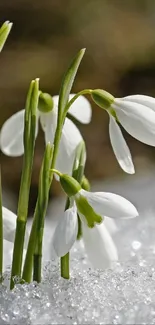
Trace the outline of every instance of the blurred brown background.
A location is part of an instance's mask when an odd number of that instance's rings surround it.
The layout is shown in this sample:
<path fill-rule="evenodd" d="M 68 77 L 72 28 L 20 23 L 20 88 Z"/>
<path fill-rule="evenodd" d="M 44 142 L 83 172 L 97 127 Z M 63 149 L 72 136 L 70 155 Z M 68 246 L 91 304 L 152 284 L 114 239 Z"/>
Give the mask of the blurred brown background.
<path fill-rule="evenodd" d="M 0 0 L 0 21 L 10 20 L 15 24 L 0 57 L 0 127 L 11 114 L 23 108 L 29 83 L 34 77 L 40 77 L 40 86 L 42 90 L 48 92 L 52 95 L 58 94 L 62 76 L 72 58 L 80 48 L 86 46 L 87 50 L 73 88 L 74 93 L 85 88 L 101 88 L 107 90 L 117 97 L 139 93 L 155 96 L 155 0 L 57 0 L 45 1 L 16 0 L 12 1 Z M 109 142 L 108 127 L 108 115 L 93 105 L 93 120 L 89 126 L 79 126 L 86 141 L 88 153 L 87 174 L 91 179 L 106 178 L 116 176 L 125 176 L 118 165 Z M 22 158 L 9 158 L 1 154 L 0 158 L 2 169 L 2 178 L 4 187 L 18 194 L 19 183 L 21 172 Z M 138 142 L 125 133 L 126 138 L 132 152 L 137 171 L 143 168 L 148 169 L 155 156 L 155 149 Z M 44 148 L 43 135 L 41 131 L 37 142 L 33 176 L 33 181 L 31 199 L 31 205 L 33 207 L 37 192 L 38 173 Z M 55 183 L 53 191 L 55 195 L 59 192 L 59 185 Z"/>

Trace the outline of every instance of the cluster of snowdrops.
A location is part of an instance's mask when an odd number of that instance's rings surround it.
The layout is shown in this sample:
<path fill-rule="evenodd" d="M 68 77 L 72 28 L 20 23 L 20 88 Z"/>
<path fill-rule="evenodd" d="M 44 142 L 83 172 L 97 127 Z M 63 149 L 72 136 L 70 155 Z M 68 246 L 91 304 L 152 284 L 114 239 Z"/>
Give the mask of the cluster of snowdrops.
<path fill-rule="evenodd" d="M 155 98 L 143 95 L 133 95 L 122 98 L 116 98 L 104 90 L 98 89 L 85 89 L 76 94 L 71 94 L 72 86 L 81 61 L 86 49 L 82 49 L 77 54 L 64 75 L 58 96 L 52 96 L 39 90 L 39 79 L 31 80 L 24 109 L 11 116 L 3 125 L 0 132 L 0 148 L 3 153 L 13 157 L 23 155 L 23 165 L 17 211 L 17 216 L 2 206 L 2 198 L 0 194 L 0 271 L 2 275 L 7 263 L 7 254 L 12 254 L 12 263 L 10 281 L 10 288 L 14 287 L 14 280 L 17 276 L 22 281 L 41 281 L 43 234 L 44 236 L 44 224 L 48 202 L 49 192 L 54 177 L 59 181 L 66 195 L 66 204 L 64 211 L 55 229 L 52 244 L 55 252 L 60 259 L 61 276 L 68 279 L 70 274 L 69 265 L 69 252 L 77 239 L 82 238 L 89 259 L 97 264 L 97 259 L 102 267 L 111 267 L 112 263 L 118 260 L 117 249 L 110 234 L 105 225 L 106 218 L 133 218 L 139 215 L 133 204 L 123 197 L 113 193 L 101 192 L 91 192 L 89 182 L 85 176 L 86 146 L 78 127 L 73 123 L 73 119 L 87 125 L 91 120 L 92 112 L 91 105 L 84 95 L 88 95 L 103 111 L 109 115 L 109 135 L 113 151 L 120 166 L 126 173 L 133 174 L 135 170 L 130 151 L 121 131 L 119 124 L 132 136 L 138 140 L 148 145 L 155 146 Z M 40 171 L 38 190 L 38 196 L 33 218 L 31 231 L 29 235 L 26 229 L 30 189 L 35 143 L 40 124 L 43 130 L 45 138 L 45 150 Z M 5 21 L 0 30 L 0 49 L 1 51 L 13 24 Z"/>

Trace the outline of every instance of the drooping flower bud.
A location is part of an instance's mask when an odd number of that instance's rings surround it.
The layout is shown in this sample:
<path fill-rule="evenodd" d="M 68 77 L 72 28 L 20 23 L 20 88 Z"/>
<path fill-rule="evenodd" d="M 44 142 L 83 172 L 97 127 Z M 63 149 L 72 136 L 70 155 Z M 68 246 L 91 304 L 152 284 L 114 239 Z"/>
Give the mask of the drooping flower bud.
<path fill-rule="evenodd" d="M 52 96 L 47 93 L 44 93 L 40 91 L 39 100 L 38 106 L 38 110 L 44 113 L 48 113 L 48 112 L 52 111 L 54 105 Z"/>
<path fill-rule="evenodd" d="M 100 107 L 104 109 L 109 109 L 111 105 L 114 101 L 115 98 L 109 93 L 101 89 L 94 89 L 96 90 L 92 90 L 91 95 L 92 98 L 95 103 Z"/>

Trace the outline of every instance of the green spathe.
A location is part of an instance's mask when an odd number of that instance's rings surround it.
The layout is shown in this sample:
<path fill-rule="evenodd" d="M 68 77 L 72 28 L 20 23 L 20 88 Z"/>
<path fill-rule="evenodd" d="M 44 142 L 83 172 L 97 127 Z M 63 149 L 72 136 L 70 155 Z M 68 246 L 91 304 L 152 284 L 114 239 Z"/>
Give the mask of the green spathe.
<path fill-rule="evenodd" d="M 81 189 L 81 187 L 79 183 L 72 177 L 66 174 L 61 174 L 60 177 L 60 182 L 62 187 L 66 194 L 70 197 L 76 195 Z"/>
<path fill-rule="evenodd" d="M 100 224 L 102 222 L 103 218 L 95 212 L 88 202 L 86 198 L 78 193 L 75 197 L 76 204 L 78 209 L 78 212 L 84 216 L 87 222 L 87 224 L 89 228 L 93 228 L 95 225 L 96 224 Z"/>
<path fill-rule="evenodd" d="M 48 112 L 52 111 L 54 104 L 52 96 L 47 93 L 44 93 L 40 91 L 38 106 L 38 110 L 44 113 L 48 113 Z"/>
<path fill-rule="evenodd" d="M 97 90 L 92 90 L 91 95 L 92 98 L 95 103 L 100 107 L 104 109 L 109 109 L 111 105 L 114 101 L 114 97 L 109 93 L 101 89 L 95 89 Z"/>

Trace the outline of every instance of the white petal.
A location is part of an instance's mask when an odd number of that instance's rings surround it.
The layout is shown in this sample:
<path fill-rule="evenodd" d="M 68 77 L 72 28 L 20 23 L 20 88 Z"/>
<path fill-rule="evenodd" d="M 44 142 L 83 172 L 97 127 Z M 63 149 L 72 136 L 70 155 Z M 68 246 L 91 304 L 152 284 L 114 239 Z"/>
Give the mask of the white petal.
<path fill-rule="evenodd" d="M 101 192 L 88 192 L 82 189 L 81 189 L 79 193 L 81 195 L 82 195 L 87 198 L 88 201 L 96 213 L 104 217 L 104 215 L 108 217 L 115 218 L 132 218 L 138 216 L 138 212 L 132 203 L 123 197 L 119 195 L 113 193 Z"/>
<path fill-rule="evenodd" d="M 138 140 L 146 144 L 153 146 L 155 146 L 155 112 L 151 109 L 145 106 L 138 103 L 134 103 L 127 101 L 123 101 L 120 99 L 115 99 L 115 101 L 113 105 L 112 103 L 112 107 L 116 112 L 118 119 L 127 132 Z"/>
<path fill-rule="evenodd" d="M 69 110 L 69 113 L 74 116 L 77 120 L 84 124 L 86 124 L 90 123 L 92 115 L 92 111 L 91 106 L 88 100 L 83 96 L 79 96 L 77 100 L 72 104 Z M 72 94 L 69 96 L 69 100 L 71 100 L 75 95 L 76 94 Z"/>
<path fill-rule="evenodd" d="M 75 152 L 77 145 L 81 142 L 82 138 L 80 132 L 73 122 L 67 118 L 66 117 L 62 132 L 59 149 L 58 155 L 56 163 L 56 169 L 60 170 L 63 173 L 71 174 L 72 173 L 72 169 L 75 156 Z"/>
<path fill-rule="evenodd" d="M 15 231 L 16 227 L 16 222 L 17 216 L 9 210 L 7 208 L 3 207 L 2 209 L 3 219 L 3 238 L 8 241 L 10 242 L 14 242 Z"/>
<path fill-rule="evenodd" d="M 135 173 L 134 166 L 132 160 L 131 154 L 129 149 L 123 136 L 121 130 L 115 120 L 113 116 L 110 115 L 109 133 L 110 137 L 111 144 L 115 155 L 118 162 L 121 167 L 126 173 L 133 174 Z"/>
<path fill-rule="evenodd" d="M 72 170 L 72 168 L 75 156 L 75 151 L 77 146 L 80 142 L 82 139 L 81 133 L 80 132 L 73 122 L 67 118 L 66 117 L 65 122 L 62 131 L 62 132 L 57 159 L 55 168 L 59 170 L 63 173 L 66 173 L 71 174 Z M 41 113 L 40 116 L 40 121 L 43 129 L 45 133 L 45 139 L 46 143 L 51 142 L 49 143 L 53 143 L 54 139 L 57 122 L 57 107 L 55 106 L 51 113 Z M 55 175 L 56 179 L 60 179 Z"/>
<path fill-rule="evenodd" d="M 8 155 L 13 157 L 20 156 L 24 153 L 23 136 L 24 130 L 24 118 L 25 110 L 21 110 L 10 117 L 3 125 L 1 129 L 0 138 L 0 148 L 4 154 Z M 38 133 L 38 115 L 37 117 L 36 132 L 36 137 Z"/>
<path fill-rule="evenodd" d="M 77 211 L 75 206 L 74 206 L 71 208 L 67 209 L 62 217 L 55 230 L 53 238 L 53 243 L 54 249 L 56 253 L 59 257 L 63 256 L 68 253 L 76 240 L 77 237 L 78 227 Z"/>
<path fill-rule="evenodd" d="M 84 244 L 86 252 L 90 261 L 94 268 L 98 268 L 103 269 L 109 268 L 112 266 L 113 262 L 118 260 L 118 256 L 116 247 L 112 239 L 103 222 L 102 224 L 98 225 L 97 225 L 93 228 L 89 228 L 83 224 L 82 225 L 82 231 Z"/>
<path fill-rule="evenodd" d="M 3 271 L 5 271 L 7 267 L 10 267 L 12 263 L 13 251 L 14 244 L 13 243 L 8 241 L 4 239 L 3 242 Z M 26 255 L 26 251 L 24 248 L 23 253 L 23 263 Z M 4 279 L 4 281 L 5 285 L 9 285 L 9 283 L 7 283 L 7 279 Z"/>
<path fill-rule="evenodd" d="M 12 212 L 8 209 L 4 207 L 2 207 L 3 221 L 3 239 L 4 239 L 10 242 L 14 243 L 15 233 L 16 226 L 16 222 L 17 216 Z M 27 244 L 29 235 L 27 230 L 26 229 L 25 236 L 25 247 Z"/>
<path fill-rule="evenodd" d="M 69 110 L 69 113 L 74 116 L 77 120 L 84 124 L 86 124 L 90 123 L 92 115 L 92 111 L 91 106 L 88 100 L 83 96 L 79 96 L 77 100 L 72 104 Z M 52 97 L 55 105 L 58 106 L 58 104 L 59 96 L 57 95 Z M 69 96 L 69 100 L 70 100 L 77 94 L 70 94 Z"/>
<path fill-rule="evenodd" d="M 118 230 L 118 228 L 116 224 L 114 219 L 106 217 L 105 215 L 104 217 L 104 224 L 110 234 L 115 234 Z"/>
<path fill-rule="evenodd" d="M 25 110 L 21 110 L 13 115 L 3 124 L 0 135 L 0 147 L 3 153 L 9 156 L 19 156 L 23 154 L 24 152 L 23 140 L 24 124 L 24 116 Z"/>
<path fill-rule="evenodd" d="M 69 113 L 74 116 L 77 120 L 84 124 L 86 124 L 90 123 L 92 115 L 92 111 L 91 106 L 88 100 L 83 96 L 79 96 L 76 100 L 71 106 L 69 110 Z M 54 105 L 58 106 L 59 96 L 57 95 L 55 96 L 53 96 Z M 70 94 L 69 96 L 69 100 L 70 100 L 77 94 Z"/>
<path fill-rule="evenodd" d="M 11 265 L 12 263 L 13 245 L 14 247 L 13 243 L 6 240 L 3 240 L 3 271 L 5 271 L 7 267 Z"/>
<path fill-rule="evenodd" d="M 60 95 L 54 95 L 56 96 L 52 96 L 54 104 L 54 108 L 56 106 L 58 106 L 59 96 Z"/>
<path fill-rule="evenodd" d="M 40 113 L 40 121 L 42 128 L 45 133 L 45 141 L 46 143 L 51 142 L 49 143 L 53 144 L 55 133 L 56 128 L 57 124 L 57 107 L 54 107 L 52 111 L 47 113 Z"/>
<path fill-rule="evenodd" d="M 121 99 L 124 101 L 128 101 L 141 104 L 150 108 L 154 111 L 155 111 L 155 98 L 153 97 L 148 96 L 144 95 L 129 95 L 131 96 L 127 96 Z"/>

